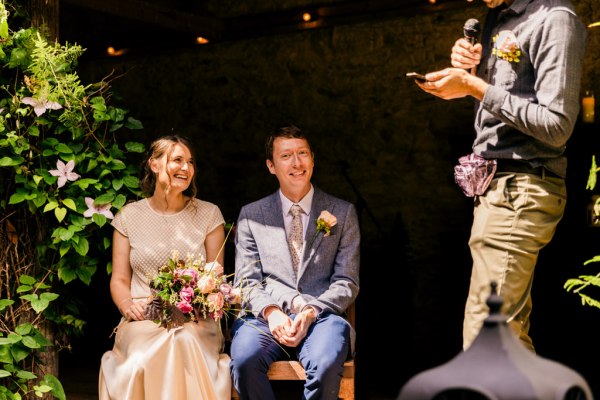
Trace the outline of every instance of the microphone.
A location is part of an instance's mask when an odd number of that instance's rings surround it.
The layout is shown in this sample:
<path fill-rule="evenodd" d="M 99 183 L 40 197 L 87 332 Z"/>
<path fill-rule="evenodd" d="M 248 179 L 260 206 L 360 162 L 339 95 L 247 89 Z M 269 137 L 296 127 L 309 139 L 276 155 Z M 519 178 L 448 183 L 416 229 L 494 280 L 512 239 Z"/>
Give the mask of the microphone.
<path fill-rule="evenodd" d="M 465 22 L 463 30 L 465 39 L 473 45 L 477 43 L 478 38 L 480 31 L 480 24 L 478 20 L 474 18 L 470 18 Z"/>

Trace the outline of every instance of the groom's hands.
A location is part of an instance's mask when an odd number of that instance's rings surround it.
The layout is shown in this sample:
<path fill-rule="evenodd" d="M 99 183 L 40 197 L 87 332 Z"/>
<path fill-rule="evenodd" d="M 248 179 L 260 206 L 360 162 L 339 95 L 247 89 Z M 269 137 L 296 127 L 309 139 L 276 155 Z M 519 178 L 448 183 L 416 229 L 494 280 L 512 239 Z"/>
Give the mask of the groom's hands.
<path fill-rule="evenodd" d="M 305 337 L 311 324 L 317 319 L 317 311 L 312 307 L 307 307 L 295 316 L 294 321 L 277 307 L 273 307 L 266 310 L 264 314 L 268 322 L 270 331 L 275 339 L 282 344 L 291 347 L 296 347 Z"/>
<path fill-rule="evenodd" d="M 268 322 L 270 332 L 271 332 L 275 339 L 279 341 L 281 344 L 287 344 L 281 341 L 286 335 L 292 324 L 291 318 L 287 315 L 280 309 L 277 307 L 270 307 L 265 310 L 264 315 Z"/>
<path fill-rule="evenodd" d="M 284 337 L 285 342 L 281 340 L 281 343 L 286 345 L 290 347 L 295 347 L 299 345 L 302 340 L 306 337 L 309 327 L 316 321 L 317 317 L 317 311 L 312 307 L 307 307 L 302 311 L 296 315 L 289 330 L 287 336 Z"/>

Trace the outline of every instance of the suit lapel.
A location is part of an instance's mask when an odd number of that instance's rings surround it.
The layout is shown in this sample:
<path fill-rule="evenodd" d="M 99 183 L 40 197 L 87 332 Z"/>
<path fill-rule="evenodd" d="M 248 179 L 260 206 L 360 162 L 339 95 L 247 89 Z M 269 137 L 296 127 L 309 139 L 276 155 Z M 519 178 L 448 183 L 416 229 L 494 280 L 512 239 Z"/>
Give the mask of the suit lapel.
<path fill-rule="evenodd" d="M 315 238 L 316 230 L 316 221 L 322 211 L 327 210 L 333 213 L 333 205 L 328 202 L 322 191 L 315 187 L 315 190 L 313 198 L 309 220 L 309 224 L 306 231 L 305 243 L 302 266 L 300 272 L 301 275 L 314 256 L 323 238 L 323 234 L 319 233 Z"/>
<path fill-rule="evenodd" d="M 281 200 L 279 196 L 279 192 L 275 192 L 262 206 L 263 219 L 265 226 L 269 231 L 269 237 L 265 238 L 271 242 L 268 247 L 275 253 L 271 256 L 287 261 L 290 273 L 293 275 L 293 267 L 284 224 Z"/>

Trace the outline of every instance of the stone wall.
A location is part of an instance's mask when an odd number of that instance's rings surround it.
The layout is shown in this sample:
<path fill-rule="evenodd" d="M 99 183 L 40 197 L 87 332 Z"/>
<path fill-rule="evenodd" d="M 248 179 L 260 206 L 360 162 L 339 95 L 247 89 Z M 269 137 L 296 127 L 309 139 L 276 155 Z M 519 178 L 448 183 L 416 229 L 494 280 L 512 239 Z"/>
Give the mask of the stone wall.
<path fill-rule="evenodd" d="M 312 134 L 316 161 L 314 183 L 323 189 L 357 204 L 361 218 L 363 250 L 359 304 L 358 389 L 365 396 L 377 389 L 388 394 L 397 394 L 401 384 L 415 372 L 443 363 L 461 350 L 462 311 L 469 279 L 470 263 L 467 245 L 472 205 L 454 185 L 452 171 L 458 157 L 469 152 L 472 139 L 472 102 L 468 99 L 444 101 L 425 94 L 404 74 L 410 71 L 426 72 L 449 66 L 450 47 L 461 34 L 464 21 L 472 16 L 483 20 L 485 6 L 459 10 L 220 43 L 184 50 L 162 48 L 121 59 L 91 60 L 82 64 L 82 77 L 95 81 L 114 70 L 116 75 L 125 74 L 112 84 L 134 116 L 143 121 L 145 141 L 171 131 L 192 136 L 198 144 L 200 196 L 219 205 L 228 221 L 235 221 L 241 206 L 275 191 L 278 183 L 265 167 L 263 144 L 266 133 L 279 126 L 292 122 Z M 274 2 L 259 0 L 252 2 L 211 2 L 214 11 L 224 16 L 244 15 L 255 6 L 264 12 L 286 6 L 299 6 L 303 1 Z M 599 28 L 591 29 L 582 87 L 600 92 Z M 599 0 L 574 0 L 584 23 L 600 20 Z M 565 296 L 561 278 L 554 276 L 545 282 L 553 296 Z M 397 369 L 387 371 L 382 365 L 390 357 L 403 361 Z M 584 361 L 568 359 L 571 364 L 584 369 Z M 566 352 L 552 353 L 555 344 L 548 345 L 549 356 Z M 538 337 L 543 349 L 545 339 L 542 331 Z M 579 264 L 578 260 L 569 266 L 572 272 Z M 228 257 L 227 266 L 232 269 L 232 257 Z M 403 327 L 392 331 L 390 324 Z"/>

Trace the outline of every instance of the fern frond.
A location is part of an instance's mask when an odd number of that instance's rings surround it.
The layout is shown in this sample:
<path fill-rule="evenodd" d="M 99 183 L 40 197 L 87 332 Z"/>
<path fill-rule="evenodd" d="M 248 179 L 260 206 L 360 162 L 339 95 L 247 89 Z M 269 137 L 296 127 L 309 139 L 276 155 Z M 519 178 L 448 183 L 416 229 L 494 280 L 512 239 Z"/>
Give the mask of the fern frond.
<path fill-rule="evenodd" d="M 565 283 L 563 287 L 566 291 L 570 291 L 575 287 L 583 285 L 587 284 L 586 283 L 584 280 L 575 278 L 571 278 L 573 279 L 568 279 Z"/>
<path fill-rule="evenodd" d="M 582 299 L 582 305 L 587 305 L 592 306 L 598 308 L 600 308 L 600 301 L 594 299 L 588 296 L 581 293 L 579 293 L 579 294 Z"/>

